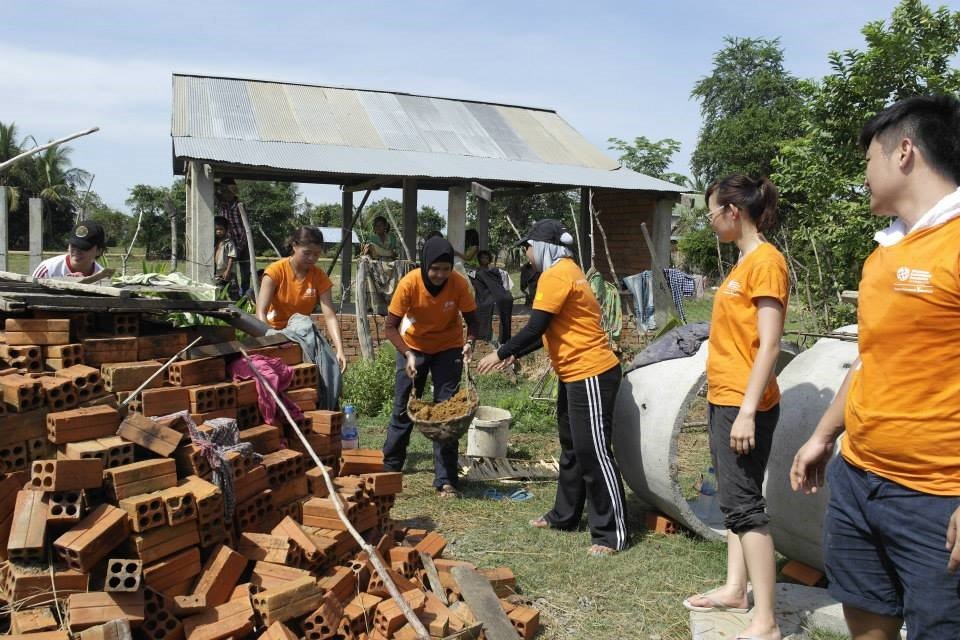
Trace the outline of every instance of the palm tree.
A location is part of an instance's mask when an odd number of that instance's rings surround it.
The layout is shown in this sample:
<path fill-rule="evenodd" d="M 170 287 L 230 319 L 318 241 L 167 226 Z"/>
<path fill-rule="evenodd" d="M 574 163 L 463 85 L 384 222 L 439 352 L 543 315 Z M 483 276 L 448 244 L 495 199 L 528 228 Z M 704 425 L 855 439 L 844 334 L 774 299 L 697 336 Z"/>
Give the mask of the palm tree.
<path fill-rule="evenodd" d="M 39 182 L 36 186 L 39 190 L 38 195 L 44 203 L 44 222 L 43 227 L 48 233 L 60 225 L 55 225 L 52 219 L 54 211 L 63 213 L 65 218 L 73 219 L 72 212 L 76 205 L 75 199 L 78 189 L 82 188 L 90 178 L 90 174 L 82 169 L 71 167 L 69 158 L 71 151 L 70 147 L 61 145 L 47 149 L 39 154 L 36 159 L 36 165 L 39 170 Z"/>
<path fill-rule="evenodd" d="M 17 141 L 19 134 L 15 123 L 5 124 L 0 121 L 0 163 L 20 154 L 22 150 L 22 142 Z M 15 184 L 21 182 L 22 170 L 18 171 L 18 167 L 15 165 L 3 173 L 0 173 L 0 186 L 7 186 L 7 211 L 12 212 L 19 207 L 21 189 Z"/>

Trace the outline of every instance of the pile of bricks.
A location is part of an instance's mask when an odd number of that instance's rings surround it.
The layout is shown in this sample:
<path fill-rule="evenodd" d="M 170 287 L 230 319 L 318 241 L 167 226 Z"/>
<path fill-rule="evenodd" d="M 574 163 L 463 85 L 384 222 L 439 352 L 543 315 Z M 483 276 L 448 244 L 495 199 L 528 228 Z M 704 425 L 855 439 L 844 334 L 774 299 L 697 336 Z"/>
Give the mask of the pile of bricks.
<path fill-rule="evenodd" d="M 0 602 L 10 615 L 0 615 L 0 631 L 39 640 L 145 637 L 151 640 L 214 640 L 246 637 L 378 640 L 416 637 L 368 558 L 338 516 L 325 481 L 291 428 L 262 423 L 254 382 L 227 379 L 227 356 L 177 361 L 125 408 L 119 405 L 195 335 L 183 329 L 138 336 L 149 325 L 135 314 L 76 315 L 66 318 L 6 318 L 0 348 L 0 534 L 8 543 L 0 549 Z M 402 486 L 402 474 L 385 471 L 379 450 L 340 450 L 341 412 L 317 410 L 316 367 L 301 362 L 300 348 L 292 342 L 247 351 L 278 357 L 294 369 L 295 387 L 288 395 L 305 412 L 299 426 L 330 474 L 350 522 L 381 555 L 396 586 L 434 638 L 468 631 L 478 623 L 451 571 L 471 564 L 442 557 L 446 542 L 437 532 L 399 526 L 390 511 Z M 211 459 L 189 436 L 190 420 L 204 433 L 235 420 L 240 439 L 256 453 L 226 452 L 236 506 L 228 518 L 223 489 L 215 483 Z M 539 613 L 514 598 L 515 578 L 508 567 L 477 570 L 487 579 L 519 638 L 533 638 L 539 627 Z M 469 637 L 484 637 L 478 628 Z"/>

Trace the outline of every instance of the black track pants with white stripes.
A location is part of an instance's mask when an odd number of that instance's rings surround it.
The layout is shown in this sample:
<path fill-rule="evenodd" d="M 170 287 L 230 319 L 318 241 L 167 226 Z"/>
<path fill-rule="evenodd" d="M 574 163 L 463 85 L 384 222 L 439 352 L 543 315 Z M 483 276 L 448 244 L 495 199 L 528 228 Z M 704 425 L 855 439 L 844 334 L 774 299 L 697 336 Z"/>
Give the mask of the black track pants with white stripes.
<path fill-rule="evenodd" d="M 620 473 L 612 454 L 611 439 L 614 406 L 622 375 L 620 366 L 616 365 L 604 373 L 576 382 L 560 383 L 557 404 L 558 429 L 561 451 L 557 493 L 554 508 L 544 516 L 552 528 L 570 530 L 579 526 L 585 502 L 588 507 L 588 518 L 593 544 L 602 545 L 619 551 L 628 546 L 624 491 Z"/>

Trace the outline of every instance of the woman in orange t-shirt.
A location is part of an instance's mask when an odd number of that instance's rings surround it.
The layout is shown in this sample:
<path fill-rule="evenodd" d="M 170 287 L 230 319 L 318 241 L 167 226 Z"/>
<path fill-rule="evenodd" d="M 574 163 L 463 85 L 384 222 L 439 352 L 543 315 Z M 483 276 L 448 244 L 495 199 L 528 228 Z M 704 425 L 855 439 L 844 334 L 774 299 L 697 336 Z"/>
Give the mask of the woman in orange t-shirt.
<path fill-rule="evenodd" d="M 268 266 L 264 272 L 257 301 L 256 314 L 259 319 L 277 329 L 284 329 L 294 313 L 310 316 L 319 304 L 324 317 L 327 337 L 334 346 L 341 372 L 347 367 L 343 350 L 340 332 L 332 297 L 332 281 L 315 264 L 323 254 L 323 235 L 317 228 L 304 226 L 299 228 L 289 240 L 289 244 L 292 248 L 292 255 L 277 261 Z"/>
<path fill-rule="evenodd" d="M 776 570 L 773 543 L 767 527 L 769 521 L 761 489 L 779 412 L 779 394 L 774 371 L 779 353 L 789 289 L 787 267 L 782 254 L 762 235 L 777 223 L 777 189 L 768 179 L 733 175 L 712 184 L 707 190 L 708 219 L 720 242 L 734 242 L 740 250 L 740 259 L 717 290 L 713 305 L 707 365 L 707 374 L 711 455 L 717 476 L 719 502 L 727 532 L 728 560 L 726 584 L 712 591 L 685 599 L 684 606 L 693 611 L 747 610 L 747 579 L 752 583 L 755 604 L 750 625 L 737 637 L 776 640 L 782 638 L 774 615 Z"/>
<path fill-rule="evenodd" d="M 484 373 L 511 365 L 516 358 L 545 346 L 560 382 L 557 400 L 558 435 L 561 447 L 557 491 L 553 508 L 546 514 L 530 521 L 530 526 L 570 531 L 579 527 L 583 511 L 587 506 L 592 545 L 588 550 L 589 556 L 605 556 L 624 549 L 629 545 L 624 492 L 620 472 L 611 450 L 613 411 L 622 376 L 620 364 L 601 325 L 601 309 L 582 270 L 574 261 L 569 246 L 574 240 L 558 219 L 545 219 L 537 222 L 519 244 L 525 246 L 528 261 L 540 274 L 528 324 L 497 350 L 481 360 L 477 370 Z"/>
<path fill-rule="evenodd" d="M 412 422 L 407 412 L 407 403 L 411 392 L 415 390 L 418 398 L 423 392 L 429 374 L 432 379 L 434 403 L 446 400 L 457 392 L 465 363 L 470 357 L 477 332 L 476 304 L 465 277 L 453 271 L 454 251 L 450 243 L 441 237 L 428 239 L 423 248 L 420 267 L 401 278 L 392 296 L 385 322 L 385 335 L 397 349 L 393 411 L 383 448 L 385 471 L 402 471 L 412 429 Z M 454 441 L 433 442 L 434 466 L 434 486 L 440 498 L 457 497 L 458 459 L 458 442 Z M 461 314 L 467 325 L 467 338 L 465 342 Z M 401 333 L 401 322 L 406 326 Z"/>

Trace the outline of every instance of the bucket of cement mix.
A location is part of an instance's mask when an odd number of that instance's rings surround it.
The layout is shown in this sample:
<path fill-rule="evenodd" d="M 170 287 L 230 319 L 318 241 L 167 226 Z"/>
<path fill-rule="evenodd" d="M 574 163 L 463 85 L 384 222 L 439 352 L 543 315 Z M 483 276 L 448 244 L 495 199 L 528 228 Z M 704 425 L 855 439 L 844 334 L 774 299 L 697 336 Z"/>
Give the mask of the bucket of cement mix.
<path fill-rule="evenodd" d="M 503 458 L 507 456 L 509 428 L 511 423 L 512 415 L 509 411 L 495 407 L 479 406 L 467 433 L 467 456 Z"/>

